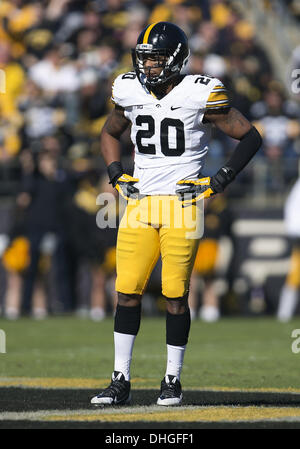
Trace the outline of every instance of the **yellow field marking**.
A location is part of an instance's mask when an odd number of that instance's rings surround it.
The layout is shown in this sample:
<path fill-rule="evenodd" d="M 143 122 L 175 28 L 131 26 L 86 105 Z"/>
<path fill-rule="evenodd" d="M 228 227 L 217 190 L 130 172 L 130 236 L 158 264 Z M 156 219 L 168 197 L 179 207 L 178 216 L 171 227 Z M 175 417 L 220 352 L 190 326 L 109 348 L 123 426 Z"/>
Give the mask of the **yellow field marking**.
<path fill-rule="evenodd" d="M 16 386 L 38 388 L 84 388 L 89 389 L 106 387 L 110 380 L 109 378 L 104 379 L 86 378 L 46 378 L 10 377 L 2 378 L 0 380 L 0 387 L 5 387 Z M 225 392 L 238 392 L 283 393 L 300 393 L 300 389 L 291 387 L 285 388 L 242 388 L 218 386 L 202 386 L 200 385 L 196 387 L 185 387 L 185 390 Z M 160 380 L 151 378 L 140 378 L 136 377 L 131 379 L 132 387 L 135 389 L 148 389 L 159 388 Z"/>
<path fill-rule="evenodd" d="M 46 388 L 99 388 L 106 387 L 110 380 L 109 378 L 105 379 L 97 379 L 75 378 L 23 378 L 20 377 L 16 378 L 0 378 L 0 387 L 19 386 L 25 387 Z M 132 378 L 131 381 L 132 385 L 136 388 L 145 388 L 143 387 L 139 387 L 139 384 L 143 384 L 148 383 L 152 385 L 152 388 L 157 388 L 159 383 L 157 379 Z"/>
<path fill-rule="evenodd" d="M 165 422 L 169 421 L 188 422 L 193 422 L 206 421 L 215 422 L 220 421 L 233 422 L 266 420 L 300 418 L 300 409 L 296 407 L 258 407 L 254 406 L 244 407 L 221 407 L 201 407 L 197 409 L 190 410 L 186 410 L 179 409 L 175 411 L 169 410 L 163 410 L 159 412 L 127 413 L 117 413 L 113 414 L 104 412 L 88 414 L 78 414 L 62 415 L 56 414 L 41 418 L 48 421 L 89 421 L 112 422 L 135 422 L 140 421 Z"/>
<path fill-rule="evenodd" d="M 269 393 L 267 392 L 274 393 L 296 393 L 294 394 L 300 393 L 300 389 L 291 387 L 283 388 L 247 388 L 225 387 L 219 386 L 203 387 L 203 389 L 200 385 L 200 387 L 194 387 L 188 388 L 188 390 L 192 390 L 211 391 L 232 392 L 250 392 Z"/>

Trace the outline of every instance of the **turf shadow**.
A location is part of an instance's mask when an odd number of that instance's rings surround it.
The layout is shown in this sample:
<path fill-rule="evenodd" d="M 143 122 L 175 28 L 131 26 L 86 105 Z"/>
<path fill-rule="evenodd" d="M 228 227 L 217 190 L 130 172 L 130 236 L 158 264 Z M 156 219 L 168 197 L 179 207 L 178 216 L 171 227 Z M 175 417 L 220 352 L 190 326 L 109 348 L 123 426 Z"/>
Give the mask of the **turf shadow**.
<path fill-rule="evenodd" d="M 0 412 L 14 412 L 48 410 L 68 410 L 91 409 L 90 400 L 98 391 L 87 389 L 46 389 L 14 387 L 2 387 L 0 390 Z M 214 391 L 188 390 L 184 392 L 183 405 L 202 406 L 240 405 L 247 406 L 300 406 L 300 394 L 294 393 L 260 392 L 232 392 Z M 142 405 L 147 406 L 153 405 L 157 402 L 158 390 L 132 390 L 132 406 Z"/>

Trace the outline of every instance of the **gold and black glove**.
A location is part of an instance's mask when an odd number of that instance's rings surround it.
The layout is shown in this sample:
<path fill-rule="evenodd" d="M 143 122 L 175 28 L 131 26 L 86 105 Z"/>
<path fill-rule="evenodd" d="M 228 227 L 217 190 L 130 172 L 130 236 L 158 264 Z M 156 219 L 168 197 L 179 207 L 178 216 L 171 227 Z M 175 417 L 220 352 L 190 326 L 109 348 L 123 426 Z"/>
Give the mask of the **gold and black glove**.
<path fill-rule="evenodd" d="M 209 198 L 209 197 L 218 193 L 222 193 L 227 185 L 234 180 L 235 176 L 234 170 L 229 167 L 222 167 L 215 176 L 201 178 L 194 180 L 181 180 L 176 183 L 184 188 L 177 189 L 176 192 L 183 206 L 195 203 L 201 199 Z"/>
<path fill-rule="evenodd" d="M 139 190 L 133 185 L 140 180 L 124 173 L 122 166 L 120 162 L 114 162 L 107 167 L 108 173 L 110 179 L 110 183 L 116 188 L 122 197 L 128 201 L 130 198 L 134 199 L 138 199 Z"/>

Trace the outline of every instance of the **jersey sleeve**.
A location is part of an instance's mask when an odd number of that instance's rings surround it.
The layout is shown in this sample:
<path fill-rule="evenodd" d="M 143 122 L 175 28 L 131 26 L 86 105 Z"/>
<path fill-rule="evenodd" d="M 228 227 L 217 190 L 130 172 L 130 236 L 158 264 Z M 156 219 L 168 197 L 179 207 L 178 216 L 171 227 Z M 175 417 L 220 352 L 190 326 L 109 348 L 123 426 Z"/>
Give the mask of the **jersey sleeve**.
<path fill-rule="evenodd" d="M 230 107 L 230 101 L 228 92 L 224 85 L 220 80 L 216 79 L 213 81 L 215 81 L 213 86 L 208 96 L 206 103 L 205 109 L 208 110 L 227 108 Z"/>
<path fill-rule="evenodd" d="M 131 106 L 135 103 L 136 80 L 136 76 L 134 72 L 131 72 L 119 75 L 114 81 L 112 87 L 112 92 L 111 101 L 115 104 L 120 106 L 124 108 Z"/>
<path fill-rule="evenodd" d="M 118 82 L 118 78 L 116 78 L 113 83 L 112 85 L 112 89 L 111 100 L 114 104 L 119 105 L 120 105 L 120 101 L 121 99 L 119 95 Z"/>

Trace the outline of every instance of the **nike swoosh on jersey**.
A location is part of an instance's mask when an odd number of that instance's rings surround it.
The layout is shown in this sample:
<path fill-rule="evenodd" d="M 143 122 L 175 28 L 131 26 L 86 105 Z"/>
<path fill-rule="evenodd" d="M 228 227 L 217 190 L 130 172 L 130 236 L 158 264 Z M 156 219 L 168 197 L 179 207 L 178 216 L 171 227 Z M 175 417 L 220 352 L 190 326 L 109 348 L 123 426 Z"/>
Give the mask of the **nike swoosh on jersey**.
<path fill-rule="evenodd" d="M 175 107 L 171 106 L 171 110 L 175 110 L 180 108 L 182 107 Z"/>

